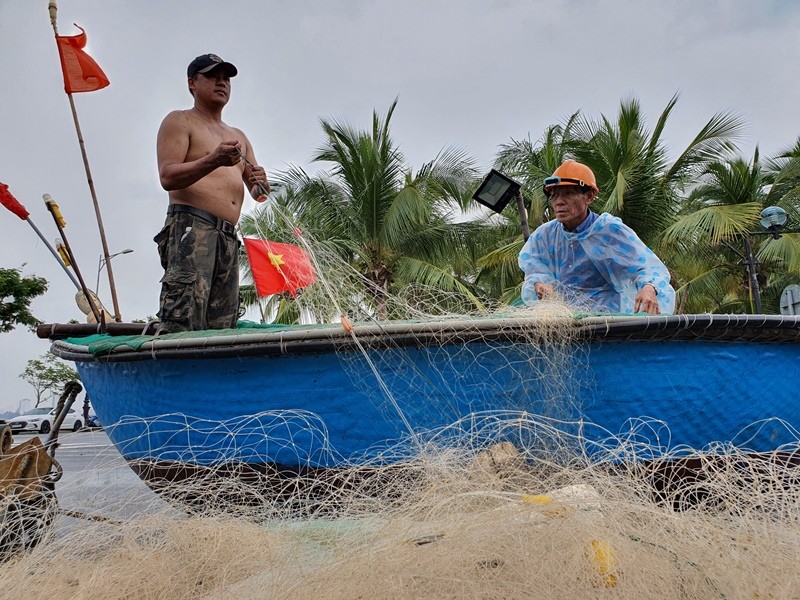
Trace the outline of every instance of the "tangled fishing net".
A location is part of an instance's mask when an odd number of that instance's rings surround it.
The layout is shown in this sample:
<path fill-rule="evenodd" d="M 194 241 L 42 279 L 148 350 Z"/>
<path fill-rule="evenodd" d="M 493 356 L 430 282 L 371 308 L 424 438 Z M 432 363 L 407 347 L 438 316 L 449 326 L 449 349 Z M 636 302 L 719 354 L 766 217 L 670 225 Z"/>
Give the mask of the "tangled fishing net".
<path fill-rule="evenodd" d="M 670 448 L 668 425 L 634 414 L 625 433 L 603 431 L 591 423 L 571 420 L 577 409 L 571 403 L 587 350 L 575 337 L 572 306 L 545 302 L 537 310 L 528 345 L 501 372 L 510 381 L 508 400 L 489 402 L 468 414 L 458 414 L 445 393 L 408 400 L 394 397 L 395 377 L 440 390 L 465 372 L 441 365 L 442 381 L 430 382 L 397 351 L 370 357 L 359 351 L 341 354 L 340 363 L 358 388 L 396 420 L 423 409 L 437 416 L 438 427 L 408 428 L 403 437 L 357 456 L 341 456 L 329 442 L 325 425 L 312 411 L 269 411 L 222 423 L 201 422 L 178 415 L 163 415 L 151 423 L 130 418 L 106 427 L 143 431 L 172 422 L 175 439 L 185 439 L 198 426 L 212 440 L 222 430 L 243 446 L 224 449 L 231 462 L 189 474 L 180 481 L 151 472 L 149 489 L 127 467 L 117 451 L 84 432 L 85 445 L 66 445 L 56 453 L 64 465 L 94 455 L 93 463 L 65 474 L 58 486 L 58 515 L 42 541 L 0 565 L 0 588 L 4 597 L 121 599 L 126 598 L 352 599 L 395 598 L 556 598 L 795 598 L 800 587 L 800 485 L 797 479 L 798 435 L 789 425 L 771 422 L 793 440 L 769 458 L 755 457 L 732 443 L 699 448 Z M 296 304 L 277 299 L 260 307 L 267 320 L 292 311 L 321 322 L 372 322 L 382 318 L 418 320 L 464 318 L 472 299 L 419 286 L 392 296 L 370 287 L 325 248 L 304 240 L 324 283 L 305 290 Z M 282 435 L 286 422 L 333 457 L 337 467 L 321 470 L 300 464 L 291 474 L 243 469 L 238 459 L 252 451 L 242 440 L 259 440 L 291 452 L 298 439 Z M 460 357 L 431 348 L 429 362 L 479 364 L 481 358 L 465 345 Z M 536 415 L 516 404 L 533 387 L 546 399 Z M 188 461 L 210 449 L 189 447 L 181 458 Z M 503 316 L 530 309 L 482 307 Z M 131 465 L 147 473 L 147 465 Z"/>
<path fill-rule="evenodd" d="M 472 435 L 455 444 L 436 445 L 436 436 L 449 437 L 446 429 L 436 433 L 422 452 L 391 467 L 376 467 L 381 484 L 360 476 L 363 465 L 349 473 L 348 485 L 331 488 L 328 499 L 303 512 L 268 493 L 257 499 L 254 487 L 231 477 L 212 493 L 217 498 L 247 497 L 247 503 L 209 502 L 203 508 L 161 500 L 120 466 L 121 459 L 110 452 L 73 479 L 66 477 L 59 491 L 62 512 L 53 535 L 26 555 L 11 560 L 0 568 L 0 584 L 7 597 L 48 598 L 580 598 L 793 598 L 800 583 L 797 562 L 800 545 L 798 482 L 790 464 L 761 462 L 731 450 L 726 453 L 682 453 L 680 458 L 701 460 L 704 478 L 695 485 L 654 493 L 653 480 L 660 476 L 658 465 L 603 460 L 603 455 L 555 454 L 540 449 L 567 443 L 558 422 L 519 415 L 487 414 L 472 422 Z M 526 449 L 509 443 L 489 444 L 485 441 L 510 426 L 542 442 Z M 184 494 L 212 494 L 197 481 Z"/>

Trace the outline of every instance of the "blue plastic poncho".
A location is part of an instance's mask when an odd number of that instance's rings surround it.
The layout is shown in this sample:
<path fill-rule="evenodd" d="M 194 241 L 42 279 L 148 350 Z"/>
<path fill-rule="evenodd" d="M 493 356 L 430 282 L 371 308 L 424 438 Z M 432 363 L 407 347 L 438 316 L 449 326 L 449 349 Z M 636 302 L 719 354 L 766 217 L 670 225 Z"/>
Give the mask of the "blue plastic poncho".
<path fill-rule="evenodd" d="M 645 284 L 652 284 L 656 287 L 661 314 L 673 314 L 675 304 L 675 291 L 670 285 L 670 275 L 665 265 L 638 237 L 635 232 L 616 217 L 605 213 L 597 216 L 593 214 L 574 232 L 569 232 L 556 220 L 549 221 L 536 229 L 530 236 L 519 255 L 519 266 L 526 273 L 522 289 L 522 300 L 529 305 L 538 300 L 534 287 L 535 282 L 553 284 L 557 292 L 569 302 L 588 310 L 632 314 L 637 293 Z"/>

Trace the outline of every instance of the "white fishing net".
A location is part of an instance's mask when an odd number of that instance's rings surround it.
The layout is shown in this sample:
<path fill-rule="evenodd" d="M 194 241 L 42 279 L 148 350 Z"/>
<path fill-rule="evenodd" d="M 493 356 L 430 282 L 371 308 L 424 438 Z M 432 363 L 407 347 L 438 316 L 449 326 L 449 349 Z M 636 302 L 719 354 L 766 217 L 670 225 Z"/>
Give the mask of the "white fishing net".
<path fill-rule="evenodd" d="M 9 560 L 0 569 L 3 597 L 54 598 L 571 598 L 607 597 L 624 598 L 793 598 L 800 583 L 797 562 L 800 545 L 798 485 L 795 467 L 780 461 L 764 462 L 735 451 L 680 454 L 680 459 L 700 461 L 695 482 L 657 486 L 656 482 L 665 475 L 660 463 L 619 462 L 616 457 L 542 451 L 540 443 L 527 447 L 485 442 L 504 428 L 513 428 L 553 449 L 568 442 L 559 423 L 531 416 L 486 414 L 470 423 L 471 433 L 455 445 L 444 428 L 412 458 L 404 447 L 395 449 L 403 458 L 392 467 L 344 469 L 326 491 L 327 499 L 315 498 L 300 509 L 304 492 L 278 500 L 272 490 L 235 477 L 176 484 L 165 502 L 127 472 L 119 456 L 108 450 L 79 474 L 66 473 L 59 490 L 61 514 L 45 540 L 28 553 Z M 181 502 L 202 495 L 204 503 Z M 73 447 L 64 455 L 85 451 Z"/>

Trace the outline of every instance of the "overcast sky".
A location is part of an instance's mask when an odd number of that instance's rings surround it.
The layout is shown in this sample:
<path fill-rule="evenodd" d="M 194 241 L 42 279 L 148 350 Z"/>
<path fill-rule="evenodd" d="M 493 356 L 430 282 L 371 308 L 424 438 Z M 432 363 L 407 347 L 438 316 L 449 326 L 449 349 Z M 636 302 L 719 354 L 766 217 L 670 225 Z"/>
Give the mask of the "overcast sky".
<path fill-rule="evenodd" d="M 156 314 L 161 274 L 153 238 L 163 223 L 168 198 L 158 183 L 154 142 L 160 122 L 169 111 L 192 106 L 185 75 L 188 63 L 197 55 L 213 51 L 240 68 L 223 118 L 249 135 L 259 161 L 270 173 L 295 163 L 316 172 L 322 167 L 308 162 L 323 140 L 318 119 L 331 116 L 366 128 L 374 108 L 383 114 L 395 97 L 400 97 L 391 132 L 415 170 L 449 145 L 464 149 L 486 171 L 501 143 L 530 136 L 535 142 L 546 128 L 579 109 L 589 116 L 615 115 L 621 98 L 637 96 L 651 126 L 675 92 L 681 94 L 664 136 L 672 152 L 677 155 L 715 112 L 731 110 L 745 118 L 749 134 L 739 144 L 748 158 L 757 144 L 766 156 L 792 145 L 798 137 L 800 4 L 793 0 L 406 0 L 402 1 L 310 0 L 304 1 L 248 0 L 59 0 L 58 25 L 60 35 L 78 34 L 74 22 L 88 31 L 88 51 L 108 75 L 112 85 L 100 91 L 74 95 L 111 254 L 129 248 L 135 251 L 112 260 L 124 321 Z M 0 0 L 0 179 L 31 212 L 31 219 L 51 241 L 58 233 L 41 197 L 47 192 L 57 200 L 68 224 L 65 230 L 87 284 L 95 286 L 102 247 L 45 0 Z M 3 209 L 0 215 L 1 267 L 23 267 L 25 275 L 43 276 L 51 283 L 47 293 L 33 302 L 34 315 L 49 323 L 83 318 L 74 301 L 75 288 L 28 224 Z M 29 360 L 47 352 L 49 345 L 22 328 L 0 336 L 0 410 L 15 409 L 22 398 L 33 398 L 32 388 L 18 377 Z M 99 289 L 105 304 L 112 306 L 106 280 Z"/>

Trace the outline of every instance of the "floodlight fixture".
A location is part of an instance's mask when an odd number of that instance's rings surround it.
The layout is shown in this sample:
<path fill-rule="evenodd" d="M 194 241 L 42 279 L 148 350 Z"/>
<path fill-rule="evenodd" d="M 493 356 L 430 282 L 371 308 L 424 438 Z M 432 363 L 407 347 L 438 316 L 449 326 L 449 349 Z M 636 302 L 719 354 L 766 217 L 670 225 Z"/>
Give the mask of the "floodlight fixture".
<path fill-rule="evenodd" d="M 512 198 L 516 198 L 517 206 L 524 240 L 527 241 L 530 234 L 527 211 L 525 207 L 520 184 L 499 171 L 492 169 L 487 175 L 473 195 L 474 200 L 499 214 L 508 204 Z"/>
<path fill-rule="evenodd" d="M 473 199 L 497 213 L 501 213 L 506 206 L 520 191 L 521 185 L 512 179 L 497 170 L 492 169 L 483 181 L 477 190 L 473 195 Z"/>

